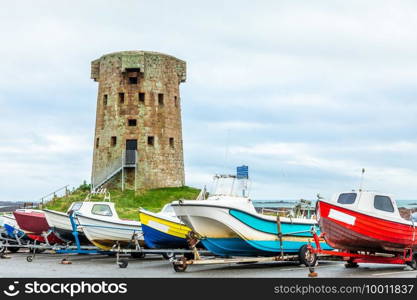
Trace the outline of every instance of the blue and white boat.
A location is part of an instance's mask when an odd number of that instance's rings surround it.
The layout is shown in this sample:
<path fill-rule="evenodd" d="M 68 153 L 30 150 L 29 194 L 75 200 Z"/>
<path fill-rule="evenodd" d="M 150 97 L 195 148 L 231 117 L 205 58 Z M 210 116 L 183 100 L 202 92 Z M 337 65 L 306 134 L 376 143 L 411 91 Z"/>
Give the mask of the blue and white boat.
<path fill-rule="evenodd" d="M 282 254 L 298 254 L 306 250 L 306 246 L 312 238 L 311 228 L 316 226 L 316 232 L 320 232 L 315 218 L 311 218 L 295 216 L 291 217 L 279 217 L 271 215 L 264 215 L 257 212 L 250 198 L 230 191 L 229 192 L 213 194 L 205 200 L 183 200 L 174 202 L 172 206 L 177 216 L 188 226 L 201 236 L 201 242 L 209 251 L 221 256 L 276 256 Z M 323 240 L 322 249 L 331 249 Z M 232 175 L 220 175 L 224 177 L 239 179 Z M 232 186 L 237 186 L 234 182 Z"/>

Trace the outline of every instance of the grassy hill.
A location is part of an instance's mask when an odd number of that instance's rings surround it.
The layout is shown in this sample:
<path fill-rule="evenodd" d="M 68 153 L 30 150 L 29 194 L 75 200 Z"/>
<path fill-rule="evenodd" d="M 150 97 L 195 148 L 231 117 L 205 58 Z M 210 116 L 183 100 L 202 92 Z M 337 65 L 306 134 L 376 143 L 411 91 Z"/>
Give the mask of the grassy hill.
<path fill-rule="evenodd" d="M 149 190 L 141 192 L 137 192 L 130 190 L 123 191 L 119 190 L 110 190 L 111 201 L 115 203 L 115 206 L 120 218 L 138 220 L 138 209 L 141 207 L 156 212 L 160 210 L 164 205 L 173 201 L 181 199 L 195 199 L 201 190 L 186 186 L 175 188 L 162 188 Z M 46 204 L 44 208 L 65 212 L 73 202 L 82 201 L 85 199 L 89 192 L 88 186 L 81 186 L 68 196 L 54 199 Z M 90 201 L 103 201 L 103 196 L 94 196 Z"/>

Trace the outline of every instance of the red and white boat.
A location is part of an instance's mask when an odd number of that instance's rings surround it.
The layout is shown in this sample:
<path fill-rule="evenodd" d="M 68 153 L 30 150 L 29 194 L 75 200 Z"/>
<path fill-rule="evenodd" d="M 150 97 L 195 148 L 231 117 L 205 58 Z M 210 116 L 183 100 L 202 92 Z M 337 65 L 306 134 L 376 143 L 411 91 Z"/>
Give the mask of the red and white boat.
<path fill-rule="evenodd" d="M 364 251 L 374 253 L 403 253 L 405 249 L 412 249 L 413 253 L 417 248 L 417 219 L 411 216 L 410 221 L 402 218 L 395 201 L 391 196 L 381 193 L 361 191 L 352 191 L 337 194 L 330 200 L 319 199 L 317 203 L 317 215 L 321 231 L 324 235 L 324 238 L 329 245 L 334 248 L 353 252 L 358 251 Z"/>

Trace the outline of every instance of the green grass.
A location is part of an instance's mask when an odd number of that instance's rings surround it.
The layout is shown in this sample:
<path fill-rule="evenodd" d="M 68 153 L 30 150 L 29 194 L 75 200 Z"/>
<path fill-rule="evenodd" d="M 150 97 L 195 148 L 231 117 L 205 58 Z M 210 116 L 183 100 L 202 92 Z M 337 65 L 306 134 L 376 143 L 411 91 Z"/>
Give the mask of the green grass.
<path fill-rule="evenodd" d="M 163 188 L 147 190 L 142 192 L 137 192 L 130 190 L 123 191 L 119 190 L 110 190 L 111 200 L 115 205 L 119 217 L 134 220 L 138 220 L 138 209 L 141 207 L 151 211 L 157 212 L 166 204 L 179 199 L 195 199 L 201 190 L 190 187 L 184 186 L 177 188 Z M 65 212 L 73 202 L 79 201 L 83 201 L 89 193 L 89 189 L 80 187 L 67 197 L 57 198 L 47 203 L 44 208 Z M 103 196 L 94 196 L 90 201 L 103 201 Z"/>

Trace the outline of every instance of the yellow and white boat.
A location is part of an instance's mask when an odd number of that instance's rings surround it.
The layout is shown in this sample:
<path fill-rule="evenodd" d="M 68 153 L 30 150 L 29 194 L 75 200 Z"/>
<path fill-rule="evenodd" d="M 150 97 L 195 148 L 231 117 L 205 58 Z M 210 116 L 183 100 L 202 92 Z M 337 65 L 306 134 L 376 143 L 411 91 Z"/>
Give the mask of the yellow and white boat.
<path fill-rule="evenodd" d="M 186 239 L 191 229 L 188 227 L 181 221 L 177 218 L 170 204 L 166 204 L 159 213 L 154 213 L 141 208 L 139 211 L 139 216 L 142 227 L 142 230 L 146 246 L 150 248 L 169 249 L 181 249 L 188 248 L 188 244 Z"/>

